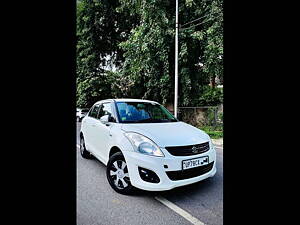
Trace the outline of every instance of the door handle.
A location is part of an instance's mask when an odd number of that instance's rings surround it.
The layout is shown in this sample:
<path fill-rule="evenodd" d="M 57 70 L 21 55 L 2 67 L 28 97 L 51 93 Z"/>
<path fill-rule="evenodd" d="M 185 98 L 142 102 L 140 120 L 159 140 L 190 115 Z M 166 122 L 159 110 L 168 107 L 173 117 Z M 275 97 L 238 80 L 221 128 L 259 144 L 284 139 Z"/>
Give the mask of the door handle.
<path fill-rule="evenodd" d="M 97 125 L 93 124 L 90 126 L 94 127 Z"/>

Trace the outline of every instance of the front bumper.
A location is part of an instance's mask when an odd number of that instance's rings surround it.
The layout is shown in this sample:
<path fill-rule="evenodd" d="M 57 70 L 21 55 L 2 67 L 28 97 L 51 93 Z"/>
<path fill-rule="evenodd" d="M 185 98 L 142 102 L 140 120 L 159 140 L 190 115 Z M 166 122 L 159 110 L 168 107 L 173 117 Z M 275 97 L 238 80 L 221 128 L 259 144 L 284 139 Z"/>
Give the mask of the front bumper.
<path fill-rule="evenodd" d="M 165 157 L 159 157 L 144 155 L 140 153 L 129 151 L 124 151 L 123 153 L 126 161 L 131 182 L 132 185 L 136 187 L 144 190 L 153 191 L 160 191 L 169 190 L 178 187 L 194 183 L 205 179 L 214 176 L 216 172 L 216 154 L 213 146 L 209 151 L 201 154 L 190 156 L 174 156 L 170 154 L 166 150 L 162 148 Z M 170 180 L 166 173 L 168 171 L 180 171 L 182 166 L 182 160 L 192 159 L 194 158 L 201 157 L 204 156 L 209 156 L 209 162 L 214 162 L 213 167 L 210 171 L 202 175 L 187 179 L 179 180 Z M 140 167 L 151 170 L 156 173 L 160 180 L 160 183 L 152 183 L 142 180 L 138 171 L 138 167 Z M 168 166 L 168 168 L 164 168 L 164 164 Z"/>

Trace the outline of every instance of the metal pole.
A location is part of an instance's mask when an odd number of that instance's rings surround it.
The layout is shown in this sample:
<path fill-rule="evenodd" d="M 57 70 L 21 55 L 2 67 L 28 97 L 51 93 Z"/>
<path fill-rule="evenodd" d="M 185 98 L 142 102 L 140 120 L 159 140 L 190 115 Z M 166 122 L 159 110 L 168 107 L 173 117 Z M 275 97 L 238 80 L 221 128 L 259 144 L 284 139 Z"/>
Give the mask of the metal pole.
<path fill-rule="evenodd" d="M 175 37 L 175 91 L 174 108 L 174 115 L 177 119 L 178 113 L 178 80 L 178 0 L 176 0 L 176 17 L 175 32 L 176 30 Z"/>

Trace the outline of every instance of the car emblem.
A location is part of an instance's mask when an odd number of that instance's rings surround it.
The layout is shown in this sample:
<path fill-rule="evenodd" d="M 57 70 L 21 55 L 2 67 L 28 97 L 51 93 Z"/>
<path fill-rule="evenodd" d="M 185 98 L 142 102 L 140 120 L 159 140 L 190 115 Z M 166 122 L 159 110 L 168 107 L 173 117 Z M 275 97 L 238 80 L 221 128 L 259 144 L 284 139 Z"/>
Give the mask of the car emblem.
<path fill-rule="evenodd" d="M 199 149 L 195 146 L 192 147 L 192 152 L 194 153 L 198 153 L 198 151 Z"/>

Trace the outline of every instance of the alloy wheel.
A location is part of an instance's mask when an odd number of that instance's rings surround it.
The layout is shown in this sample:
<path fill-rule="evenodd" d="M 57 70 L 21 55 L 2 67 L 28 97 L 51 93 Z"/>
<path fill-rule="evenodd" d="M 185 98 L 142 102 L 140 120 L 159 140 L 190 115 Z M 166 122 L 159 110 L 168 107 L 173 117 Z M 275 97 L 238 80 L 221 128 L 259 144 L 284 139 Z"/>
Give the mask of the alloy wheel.
<path fill-rule="evenodd" d="M 121 189 L 127 188 L 130 183 L 127 166 L 126 162 L 122 160 L 116 160 L 116 161 L 112 163 L 109 173 L 110 176 L 116 188 Z"/>

